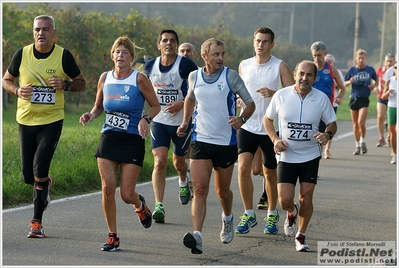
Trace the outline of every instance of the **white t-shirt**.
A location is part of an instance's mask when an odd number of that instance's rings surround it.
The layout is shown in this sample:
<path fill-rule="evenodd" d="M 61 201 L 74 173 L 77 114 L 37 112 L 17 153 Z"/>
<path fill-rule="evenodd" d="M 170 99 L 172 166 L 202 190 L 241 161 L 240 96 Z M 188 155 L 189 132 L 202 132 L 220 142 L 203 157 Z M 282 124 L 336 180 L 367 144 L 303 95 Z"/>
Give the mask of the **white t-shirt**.
<path fill-rule="evenodd" d="M 270 119 L 275 120 L 278 115 L 279 121 L 279 134 L 280 138 L 288 143 L 288 147 L 286 151 L 282 152 L 278 157 L 280 161 L 291 163 L 301 163 L 309 161 L 321 156 L 320 144 L 314 136 L 318 131 L 320 120 L 323 120 L 327 125 L 337 120 L 337 118 L 330 101 L 326 94 L 314 88 L 308 93 L 303 100 L 300 95 L 295 89 L 295 85 L 278 90 L 274 95 L 266 111 L 266 116 Z"/>
<path fill-rule="evenodd" d="M 390 81 L 389 84 L 389 90 L 393 89 L 394 91 L 393 93 L 389 94 L 388 101 L 388 107 L 391 107 L 396 108 L 397 106 L 397 81 L 395 76 L 393 76 L 388 79 Z"/>
<path fill-rule="evenodd" d="M 391 67 L 387 69 L 385 73 L 384 72 L 383 80 L 386 81 L 391 77 L 394 75 L 394 66 L 391 66 Z"/>

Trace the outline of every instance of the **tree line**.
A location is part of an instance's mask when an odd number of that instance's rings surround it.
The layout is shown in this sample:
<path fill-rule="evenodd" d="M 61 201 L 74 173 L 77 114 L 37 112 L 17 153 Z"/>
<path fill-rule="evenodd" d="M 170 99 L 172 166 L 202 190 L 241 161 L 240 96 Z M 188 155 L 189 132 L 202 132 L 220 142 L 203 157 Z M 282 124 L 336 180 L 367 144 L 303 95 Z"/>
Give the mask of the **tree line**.
<path fill-rule="evenodd" d="M 55 21 L 57 34 L 55 42 L 72 52 L 87 81 L 87 90 L 74 94 L 67 94 L 66 101 L 78 105 L 88 103 L 92 105 L 95 95 L 98 79 L 102 72 L 113 68 L 113 64 L 110 58 L 110 49 L 115 39 L 120 36 L 127 35 L 139 47 L 144 48 L 136 51 L 139 58 L 145 55 L 150 59 L 160 55 L 156 45 L 157 34 L 164 29 L 174 29 L 178 33 L 180 43 L 188 41 L 194 45 L 199 54 L 202 42 L 210 37 L 214 37 L 224 41 L 226 50 L 225 65 L 236 70 L 240 61 L 253 55 L 252 37 L 244 38 L 232 34 L 228 26 L 221 20 L 218 26 L 211 26 L 206 28 L 198 26 L 188 27 L 181 25 L 175 25 L 164 17 L 146 18 L 133 8 L 125 17 L 121 17 L 120 11 L 113 14 L 95 11 L 82 11 L 77 5 L 66 9 L 58 9 L 47 3 L 33 3 L 24 8 L 15 8 L 15 3 L 3 3 L 3 72 L 6 70 L 14 52 L 19 48 L 34 42 L 32 30 L 34 17 L 41 14 L 53 15 Z M 288 43 L 279 43 L 273 50 L 273 55 L 282 59 L 293 69 L 296 63 L 303 59 L 311 58 L 308 46 L 299 46 Z M 203 62 L 199 55 L 195 60 L 197 65 L 202 66 Z M 9 101 L 15 101 L 11 97 Z"/>

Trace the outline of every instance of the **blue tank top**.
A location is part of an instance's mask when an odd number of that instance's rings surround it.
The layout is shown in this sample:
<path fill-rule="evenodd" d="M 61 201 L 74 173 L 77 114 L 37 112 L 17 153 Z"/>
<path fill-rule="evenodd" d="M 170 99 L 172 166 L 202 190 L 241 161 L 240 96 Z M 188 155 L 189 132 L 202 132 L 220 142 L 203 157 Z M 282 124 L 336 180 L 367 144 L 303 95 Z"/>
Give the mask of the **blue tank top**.
<path fill-rule="evenodd" d="M 332 104 L 334 100 L 334 81 L 332 71 L 328 62 L 326 62 L 324 67 L 322 70 L 318 70 L 317 73 L 317 78 L 315 82 L 312 86 L 313 87 L 325 93 L 330 100 Z"/>
<path fill-rule="evenodd" d="M 121 79 L 114 77 L 114 71 L 109 71 L 107 72 L 103 87 L 103 104 L 106 116 L 101 133 L 104 133 L 108 131 L 114 131 L 125 132 L 139 135 L 138 130 L 138 124 L 141 119 L 143 112 L 145 100 L 137 85 L 138 71 L 134 70 L 127 78 Z"/>

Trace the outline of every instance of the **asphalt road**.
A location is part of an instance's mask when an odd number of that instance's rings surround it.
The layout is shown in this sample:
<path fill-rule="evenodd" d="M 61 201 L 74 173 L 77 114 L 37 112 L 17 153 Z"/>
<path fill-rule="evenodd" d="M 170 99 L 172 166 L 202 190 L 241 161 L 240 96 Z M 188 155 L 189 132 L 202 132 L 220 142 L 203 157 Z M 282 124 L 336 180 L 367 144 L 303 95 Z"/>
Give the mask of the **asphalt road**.
<path fill-rule="evenodd" d="M 192 229 L 190 209 L 190 203 L 183 207 L 178 200 L 178 185 L 177 178 L 171 178 L 167 180 L 165 201 L 166 224 L 153 224 L 148 230 L 142 227 L 132 206 L 124 204 L 118 195 L 117 200 L 118 213 L 117 218 L 118 230 L 121 240 L 121 250 L 117 252 L 104 252 L 100 249 L 107 237 L 107 229 L 101 207 L 101 194 L 97 193 L 52 201 L 51 205 L 45 213 L 43 225 L 47 236 L 43 239 L 28 239 L 29 223 L 33 213 L 32 205 L 3 211 L 2 266 L 174 266 L 266 266 L 317 265 L 317 241 L 397 241 L 397 178 L 396 165 L 390 165 L 390 147 L 377 148 L 375 144 L 378 139 L 375 119 L 369 119 L 367 123 L 368 128 L 366 139 L 369 151 L 364 155 L 353 156 L 354 142 L 350 122 L 338 122 L 339 129 L 332 146 L 332 159 L 321 160 L 320 175 L 314 197 L 314 213 L 306 233 L 311 252 L 307 253 L 296 252 L 293 238 L 285 237 L 283 227 L 285 213 L 278 207 L 281 216 L 279 222 L 280 232 L 275 235 L 267 235 L 263 233 L 266 211 L 256 210 L 258 225 L 245 235 L 236 235 L 230 244 L 221 244 L 219 237 L 221 226 L 221 207 L 214 190 L 213 184 L 208 198 L 207 213 L 203 230 L 203 255 L 194 255 L 182 243 L 183 235 Z M 234 225 L 238 225 L 243 209 L 237 183 L 237 169 L 235 169 L 232 182 L 234 197 L 233 211 L 234 215 Z M 143 194 L 151 210 L 155 207 L 151 182 L 137 185 L 137 191 Z M 262 178 L 254 175 L 253 180 L 255 185 L 254 204 L 256 204 L 262 191 Z"/>

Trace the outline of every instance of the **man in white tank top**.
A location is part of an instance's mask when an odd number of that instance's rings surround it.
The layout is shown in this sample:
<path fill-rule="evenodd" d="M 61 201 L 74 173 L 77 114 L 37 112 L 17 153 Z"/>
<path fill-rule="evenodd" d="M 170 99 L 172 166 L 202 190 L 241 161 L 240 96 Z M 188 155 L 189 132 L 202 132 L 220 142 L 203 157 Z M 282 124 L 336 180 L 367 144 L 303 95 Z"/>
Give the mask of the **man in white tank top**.
<path fill-rule="evenodd" d="M 233 193 L 230 187 L 232 175 L 237 157 L 237 149 L 236 130 L 240 128 L 247 118 L 250 118 L 255 109 L 255 105 L 239 74 L 223 65 L 225 51 L 224 42 L 211 37 L 201 45 L 201 56 L 204 60 L 206 66 L 190 73 L 188 80 L 189 88 L 184 105 L 184 113 L 183 122 L 179 127 L 176 134 L 180 137 L 184 137 L 190 126 L 189 123 L 194 110 L 195 114 L 192 135 L 190 146 L 190 164 L 192 180 L 194 187 L 194 196 L 191 209 L 193 226 L 193 232 L 187 232 L 183 239 L 184 246 L 190 248 L 192 254 L 202 254 L 202 230 L 206 214 L 206 204 L 212 172 L 214 170 L 215 188 L 223 210 L 222 215 L 222 230 L 220 234 L 221 242 L 225 244 L 230 243 L 233 239 L 234 233 L 232 208 L 233 200 Z M 236 115 L 236 94 L 242 98 L 246 106 L 240 117 Z"/>
<path fill-rule="evenodd" d="M 260 148 L 262 152 L 263 165 L 262 166 L 266 182 L 265 186 L 269 203 L 264 234 L 275 234 L 279 231 L 277 224 L 279 217 L 277 209 L 277 163 L 272 143 L 263 125 L 263 117 L 274 93 L 279 89 L 282 83 L 283 88 L 294 84 L 294 80 L 292 72 L 286 63 L 270 54 L 274 44 L 274 32 L 269 28 L 265 27 L 261 27 L 254 32 L 254 38 L 253 47 L 255 51 L 255 56 L 242 61 L 239 66 L 239 73 L 242 78 L 256 105 L 256 109 L 253 114 L 241 128 L 237 131 L 238 149 L 238 176 L 240 192 L 245 210 L 240 222 L 234 232 L 240 234 L 245 234 L 249 232 L 251 227 L 255 227 L 257 224 L 256 215 L 253 210 L 253 185 L 251 175 L 252 162 L 255 161 L 254 156 L 257 149 Z"/>

